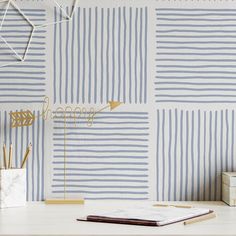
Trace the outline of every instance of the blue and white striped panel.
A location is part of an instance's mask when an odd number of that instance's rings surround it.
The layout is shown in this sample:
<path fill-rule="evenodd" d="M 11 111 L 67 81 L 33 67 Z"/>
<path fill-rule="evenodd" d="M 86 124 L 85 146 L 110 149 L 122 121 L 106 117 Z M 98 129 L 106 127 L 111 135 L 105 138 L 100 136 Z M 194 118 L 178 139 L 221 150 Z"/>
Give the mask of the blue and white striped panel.
<path fill-rule="evenodd" d="M 73 119 L 67 120 L 66 125 L 66 191 L 68 195 L 77 194 L 82 194 L 87 199 L 138 199 L 143 200 L 148 199 L 148 174 L 149 176 L 148 159 L 149 123 L 148 113 L 144 112 L 102 112 L 96 116 L 92 127 L 87 127 L 87 121 L 83 118 L 77 123 L 75 128 Z M 63 196 L 64 188 L 64 121 L 58 118 L 54 122 L 54 132 L 53 137 L 54 147 L 52 193 L 56 196 Z"/>
<path fill-rule="evenodd" d="M 222 171 L 236 171 L 236 162 L 235 158 L 236 154 L 235 123 L 235 110 L 216 110 L 212 111 L 188 110 L 187 111 L 174 109 L 168 110 L 157 110 L 157 200 L 221 200 L 221 175 Z"/>
<path fill-rule="evenodd" d="M 72 23 L 59 24 L 54 26 L 54 103 L 103 103 L 110 100 L 118 100 L 127 103 L 147 103 L 147 42 L 148 20 L 148 11 L 147 7 L 140 8 L 128 7 L 105 8 L 97 7 L 92 8 L 78 8 L 73 18 Z M 56 7 L 55 9 L 55 21 L 62 20 L 62 16 L 59 18 Z M 67 12 L 70 12 L 67 6 Z"/>
<path fill-rule="evenodd" d="M 45 76 L 45 47 L 46 29 L 39 29 L 34 32 L 33 39 L 25 62 L 1 68 L 1 65 L 6 65 L 4 64 L 15 62 L 16 60 L 15 54 L 10 51 L 6 44 L 1 41 L 0 54 L 0 103 L 41 103 L 45 94 L 45 83 L 46 85 Z M 0 34 L 15 50 L 20 56 L 23 56 L 26 49 L 27 45 L 32 29 L 28 23 L 16 9 L 9 9 Z M 46 12 L 42 9 L 21 9 L 35 24 L 42 24 L 46 18 Z M 4 10 L 0 8 L 0 22 L 2 19 L 4 14 Z"/>
<path fill-rule="evenodd" d="M 236 103 L 236 81 L 235 83 L 236 69 L 235 65 L 236 59 L 236 47 L 235 45 L 236 33 L 235 29 L 236 25 L 236 16 L 235 18 L 236 9 L 204 9 L 160 8 L 156 8 L 156 65 L 155 98 L 156 102 L 204 103 Z"/>
<path fill-rule="evenodd" d="M 11 143 L 13 144 L 13 167 L 19 168 L 22 162 L 27 146 L 32 142 L 32 153 L 29 158 L 26 166 L 27 168 L 27 201 L 39 201 L 44 199 L 44 163 L 45 159 L 44 152 L 45 125 L 44 120 L 40 119 L 36 119 L 35 123 L 31 127 L 11 128 L 10 125 L 10 117 L 9 112 L 5 111 L 0 113 L 0 146 L 1 148 L 5 142 L 8 149 Z M 35 115 L 39 115 L 40 112 L 34 112 Z M 3 161 L 1 158 L 1 166 L 3 165 Z"/>

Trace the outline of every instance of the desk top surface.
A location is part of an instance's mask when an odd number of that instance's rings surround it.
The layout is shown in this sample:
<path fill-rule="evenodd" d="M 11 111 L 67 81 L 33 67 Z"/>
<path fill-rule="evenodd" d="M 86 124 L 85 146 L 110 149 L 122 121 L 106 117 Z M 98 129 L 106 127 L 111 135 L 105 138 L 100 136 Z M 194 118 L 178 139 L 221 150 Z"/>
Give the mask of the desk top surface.
<path fill-rule="evenodd" d="M 84 236 L 92 235 L 109 236 L 140 235 L 138 236 L 161 235 L 175 236 L 186 235 L 192 236 L 201 235 L 224 236 L 231 235 L 236 235 L 236 208 L 229 207 L 222 202 L 190 202 L 174 203 L 177 204 L 185 204 L 201 207 L 209 208 L 215 211 L 218 216 L 214 219 L 185 226 L 181 223 L 174 224 L 162 227 L 150 227 L 125 225 L 83 222 L 77 222 L 76 219 L 80 216 L 96 212 L 96 210 L 106 210 L 127 207 L 151 205 L 155 202 L 117 201 L 86 201 L 85 205 L 46 205 L 43 203 L 30 203 L 25 207 L 18 208 L 0 209 L 0 236 L 5 235 L 22 235 L 26 236 L 33 235 L 55 235 L 59 236 L 64 235 L 69 236 L 73 235 Z"/>

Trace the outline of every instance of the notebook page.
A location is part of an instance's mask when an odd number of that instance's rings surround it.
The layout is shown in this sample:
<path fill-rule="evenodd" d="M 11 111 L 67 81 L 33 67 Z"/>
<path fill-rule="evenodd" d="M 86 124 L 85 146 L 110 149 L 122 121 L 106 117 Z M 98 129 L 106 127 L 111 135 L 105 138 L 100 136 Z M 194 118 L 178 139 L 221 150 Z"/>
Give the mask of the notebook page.
<path fill-rule="evenodd" d="M 164 207 L 140 207 L 136 208 L 119 209 L 112 211 L 108 212 L 98 213 L 95 215 L 99 216 L 113 218 L 131 219 L 156 221 L 159 225 L 163 225 L 175 222 L 206 214 L 210 212 L 210 210 L 209 209 L 197 208 L 188 208 Z"/>

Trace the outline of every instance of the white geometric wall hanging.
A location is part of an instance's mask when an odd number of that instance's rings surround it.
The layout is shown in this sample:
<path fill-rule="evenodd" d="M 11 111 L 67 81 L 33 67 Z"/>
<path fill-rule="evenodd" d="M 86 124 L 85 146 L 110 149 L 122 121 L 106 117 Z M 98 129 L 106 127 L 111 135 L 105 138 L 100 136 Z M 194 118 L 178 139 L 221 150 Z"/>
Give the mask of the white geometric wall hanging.
<path fill-rule="evenodd" d="M 28 18 L 20 9 L 12 0 L 9 0 L 5 1 L 0 1 L 2 2 L 0 3 L 9 1 L 8 2 L 6 9 L 4 13 L 3 18 L 0 25 L 0 34 L 4 24 L 8 11 L 10 7 L 11 6 L 19 12 L 19 13 L 32 28 L 31 33 L 28 40 L 26 48 L 22 57 L 16 51 L 7 41 L 4 37 L 0 35 L 0 37 L 2 40 L 8 47 L 11 51 L 12 52 L 16 55 L 17 59 L 17 60 L 13 62 L 0 65 L 0 69 L 1 68 L 11 65 L 17 64 L 25 61 L 32 39 L 35 28 L 34 24 L 28 19 Z"/>

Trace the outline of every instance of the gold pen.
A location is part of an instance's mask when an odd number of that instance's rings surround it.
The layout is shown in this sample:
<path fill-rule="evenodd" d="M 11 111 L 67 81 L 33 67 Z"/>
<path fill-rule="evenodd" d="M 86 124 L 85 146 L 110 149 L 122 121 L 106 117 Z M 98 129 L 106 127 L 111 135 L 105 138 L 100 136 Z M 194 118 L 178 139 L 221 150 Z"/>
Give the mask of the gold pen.
<path fill-rule="evenodd" d="M 184 225 L 186 225 L 194 223 L 201 222 L 207 220 L 212 219 L 216 217 L 216 214 L 213 212 L 211 212 L 211 213 L 197 217 L 184 221 Z"/>
<path fill-rule="evenodd" d="M 3 151 L 4 161 L 4 168 L 7 169 L 7 155 L 6 150 L 6 146 L 4 143 L 3 147 Z"/>
<path fill-rule="evenodd" d="M 192 208 L 192 206 L 184 205 L 173 205 L 169 204 L 171 205 L 167 204 L 155 204 L 152 206 L 159 207 L 169 207 L 184 208 Z"/>
<path fill-rule="evenodd" d="M 30 152 L 32 148 L 32 146 L 30 143 L 29 148 L 28 146 L 23 160 L 21 166 L 21 168 L 25 168 L 26 162 L 29 156 Z"/>
<path fill-rule="evenodd" d="M 10 145 L 9 154 L 8 167 L 8 169 L 11 169 L 12 167 L 12 144 Z"/>

